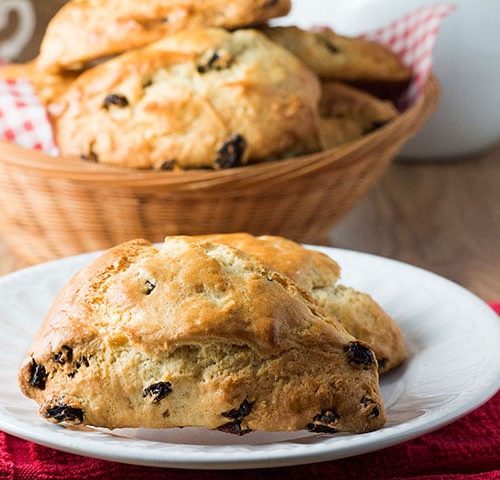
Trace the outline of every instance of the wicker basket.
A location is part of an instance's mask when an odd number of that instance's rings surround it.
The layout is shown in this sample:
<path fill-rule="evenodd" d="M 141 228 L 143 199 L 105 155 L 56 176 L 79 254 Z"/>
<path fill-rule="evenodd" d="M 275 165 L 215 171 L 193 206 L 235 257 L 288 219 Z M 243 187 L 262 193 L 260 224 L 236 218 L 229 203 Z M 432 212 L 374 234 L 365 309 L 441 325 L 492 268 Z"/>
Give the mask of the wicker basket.
<path fill-rule="evenodd" d="M 203 171 L 178 173 L 124 170 L 62 158 L 56 159 L 0 141 L 0 208 L 2 216 L 0 234 L 16 255 L 30 264 L 81 252 L 106 248 L 129 239 L 141 237 L 160 242 L 167 234 L 195 234 L 242 231 L 283 235 L 299 241 L 323 243 L 333 226 L 380 177 L 403 144 L 418 131 L 435 108 L 439 95 L 439 85 L 433 77 L 426 86 L 425 93 L 417 103 L 388 125 L 359 140 L 331 150 L 304 157 L 216 172 Z"/>

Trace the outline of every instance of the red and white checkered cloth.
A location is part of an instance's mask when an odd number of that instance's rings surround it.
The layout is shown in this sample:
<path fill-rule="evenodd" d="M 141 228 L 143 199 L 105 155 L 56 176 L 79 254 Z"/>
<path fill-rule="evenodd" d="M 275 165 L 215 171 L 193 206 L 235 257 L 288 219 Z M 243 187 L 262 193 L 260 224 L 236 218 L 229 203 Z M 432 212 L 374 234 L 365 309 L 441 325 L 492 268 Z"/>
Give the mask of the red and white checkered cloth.
<path fill-rule="evenodd" d="M 37 97 L 31 83 L 26 80 L 6 81 L 0 81 L 0 138 L 13 142 L 25 148 L 39 150 L 55 156 L 58 152 L 54 139 L 52 130 L 46 110 Z"/>
<path fill-rule="evenodd" d="M 371 32 L 367 32 L 364 37 L 378 42 L 388 47 L 402 58 L 404 62 L 413 68 L 414 78 L 407 92 L 401 100 L 401 104 L 410 104 L 418 98 L 432 70 L 433 52 L 439 31 L 443 21 L 455 8 L 452 4 L 440 4 L 432 6 L 424 7 L 393 22 L 387 26 Z M 0 138 L 17 143 L 25 148 L 39 150 L 56 156 L 58 152 L 46 110 L 36 96 L 30 83 L 26 80 L 8 81 L 0 81 Z"/>

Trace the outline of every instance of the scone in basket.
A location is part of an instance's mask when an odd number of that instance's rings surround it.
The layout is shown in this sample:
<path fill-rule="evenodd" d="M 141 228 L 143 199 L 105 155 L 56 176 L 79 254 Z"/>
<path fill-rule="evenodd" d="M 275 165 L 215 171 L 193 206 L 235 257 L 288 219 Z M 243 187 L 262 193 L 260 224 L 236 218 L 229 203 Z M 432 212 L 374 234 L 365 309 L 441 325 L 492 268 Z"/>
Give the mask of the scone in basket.
<path fill-rule="evenodd" d="M 27 150 L 6 141 L 0 142 L 0 206 L 2 214 L 2 237 L 15 253 L 30 264 L 90 250 L 102 249 L 133 238 L 145 238 L 159 242 L 168 234 L 201 234 L 219 232 L 247 231 L 256 234 L 275 234 L 306 242 L 323 242 L 335 224 L 381 176 L 404 143 L 415 134 L 434 110 L 440 90 L 435 79 L 431 78 L 426 85 L 424 93 L 416 103 L 387 126 L 347 145 L 308 156 L 220 171 L 182 172 L 184 173 L 123 171 L 63 158 L 56 159 L 41 153 Z"/>
<path fill-rule="evenodd" d="M 166 235 L 184 234 L 188 235 L 244 231 L 255 234 L 272 234 L 285 236 L 298 241 L 320 243 L 325 242 L 333 226 L 381 176 L 405 142 L 417 132 L 435 109 L 439 95 L 439 85 L 430 73 L 430 61 L 426 72 L 415 70 L 417 80 L 421 81 L 419 94 L 404 111 L 388 124 L 354 141 L 311 155 L 217 171 L 197 170 L 178 172 L 122 169 L 62 156 L 54 157 L 36 150 L 23 148 L 12 141 L 12 132 L 7 131 L 6 140 L 0 141 L 0 183 L 1 235 L 16 255 L 30 264 L 78 253 L 105 248 L 135 238 L 145 238 L 151 241 L 162 241 Z M 38 128 L 33 122 L 23 122 L 26 131 Z M 12 102 L 18 107 L 18 99 Z M 397 24 L 393 29 L 400 30 Z"/>

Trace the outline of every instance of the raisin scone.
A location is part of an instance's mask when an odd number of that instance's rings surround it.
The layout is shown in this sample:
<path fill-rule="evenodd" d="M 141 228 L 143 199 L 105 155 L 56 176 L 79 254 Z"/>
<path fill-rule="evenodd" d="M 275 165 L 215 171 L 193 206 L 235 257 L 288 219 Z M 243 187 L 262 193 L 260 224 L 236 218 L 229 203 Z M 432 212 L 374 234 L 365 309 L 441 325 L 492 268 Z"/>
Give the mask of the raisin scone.
<path fill-rule="evenodd" d="M 317 77 L 292 55 L 255 30 L 241 30 L 231 33 L 220 28 L 182 32 L 141 50 L 134 51 L 100 65 L 84 73 L 71 86 L 61 101 L 60 114 L 55 117 L 57 142 L 63 154 L 80 156 L 99 162 L 132 168 L 181 169 L 204 168 L 224 169 L 273 158 L 314 152 L 320 149 L 319 126 L 319 105 L 321 87 Z"/>
<path fill-rule="evenodd" d="M 368 93 L 351 86 L 337 82 L 323 82 L 322 89 L 322 98 L 320 108 L 320 130 L 323 145 L 327 148 L 332 148 L 363 136 L 384 126 L 397 116 L 398 112 L 393 103 L 387 100 L 381 100 Z"/>
<path fill-rule="evenodd" d="M 287 27 L 268 27 L 263 30 L 269 38 L 293 53 L 298 57 L 324 80 L 356 81 L 371 82 L 408 83 L 411 78 L 412 72 L 395 54 L 379 44 L 360 38 L 347 37 L 339 35 L 330 29 L 324 29 L 316 31 L 308 31 L 292 26 Z"/>
<path fill-rule="evenodd" d="M 41 48 L 39 63 L 46 70 L 79 70 L 88 63 L 100 58 L 107 57 L 149 44 L 167 36 L 188 29 L 207 27 L 218 27 L 230 29 L 257 24 L 273 18 L 286 15 L 292 7 L 289 0 L 149 0 L 72 0 L 62 7 L 49 24 Z"/>
<path fill-rule="evenodd" d="M 38 66 L 36 60 L 25 64 L 11 64 L 0 66 L 0 78 L 8 80 L 20 80 L 24 79 L 30 81 L 33 85 L 35 92 L 40 100 L 46 105 L 50 105 L 53 101 L 57 101 L 66 91 L 73 81 L 77 78 L 77 74 L 72 72 L 56 73 L 50 73 L 42 71 Z"/>
<path fill-rule="evenodd" d="M 281 237 L 271 236 L 256 237 L 245 233 L 240 234 L 219 234 L 200 237 L 210 242 L 228 245 L 256 257 L 267 266 L 292 279 L 321 305 L 333 322 L 339 321 L 350 334 L 370 345 L 377 357 L 380 373 L 385 373 L 403 363 L 408 356 L 401 331 L 396 322 L 368 295 L 338 284 L 340 269 L 337 263 L 329 257 L 319 252 L 309 250 L 290 240 Z"/>
<path fill-rule="evenodd" d="M 159 249 L 145 241 L 133 241 L 111 249 L 74 277 L 58 295 L 27 354 L 19 373 L 21 390 L 39 404 L 41 415 L 51 421 L 111 428 L 134 427 L 154 428 L 203 427 L 240 435 L 253 431 L 292 431 L 304 429 L 321 433 L 373 431 L 384 425 L 385 415 L 379 389 L 376 357 L 368 346 L 349 335 L 340 324 L 326 317 L 308 295 L 289 279 L 267 268 L 256 259 L 228 246 L 211 244 L 186 237 L 169 237 Z"/>

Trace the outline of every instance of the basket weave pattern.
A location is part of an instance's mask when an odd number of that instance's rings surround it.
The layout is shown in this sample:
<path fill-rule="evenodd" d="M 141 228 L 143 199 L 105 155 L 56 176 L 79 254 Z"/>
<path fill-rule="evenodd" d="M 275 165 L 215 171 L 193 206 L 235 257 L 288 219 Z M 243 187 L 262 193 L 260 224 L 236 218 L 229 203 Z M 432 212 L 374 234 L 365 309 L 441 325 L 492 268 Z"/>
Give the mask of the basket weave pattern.
<path fill-rule="evenodd" d="M 304 157 L 216 172 L 143 172 L 117 169 L 63 158 L 56 159 L 0 141 L 0 234 L 16 255 L 31 264 L 87 251 L 107 248 L 118 243 L 139 237 L 161 242 L 166 235 L 218 233 L 245 231 L 255 234 L 274 234 L 286 236 L 298 241 L 320 243 L 324 242 L 333 226 L 381 176 L 404 143 L 419 130 L 436 106 L 439 95 L 439 85 L 432 77 L 421 99 L 389 125 L 359 140 L 331 150 Z"/>

